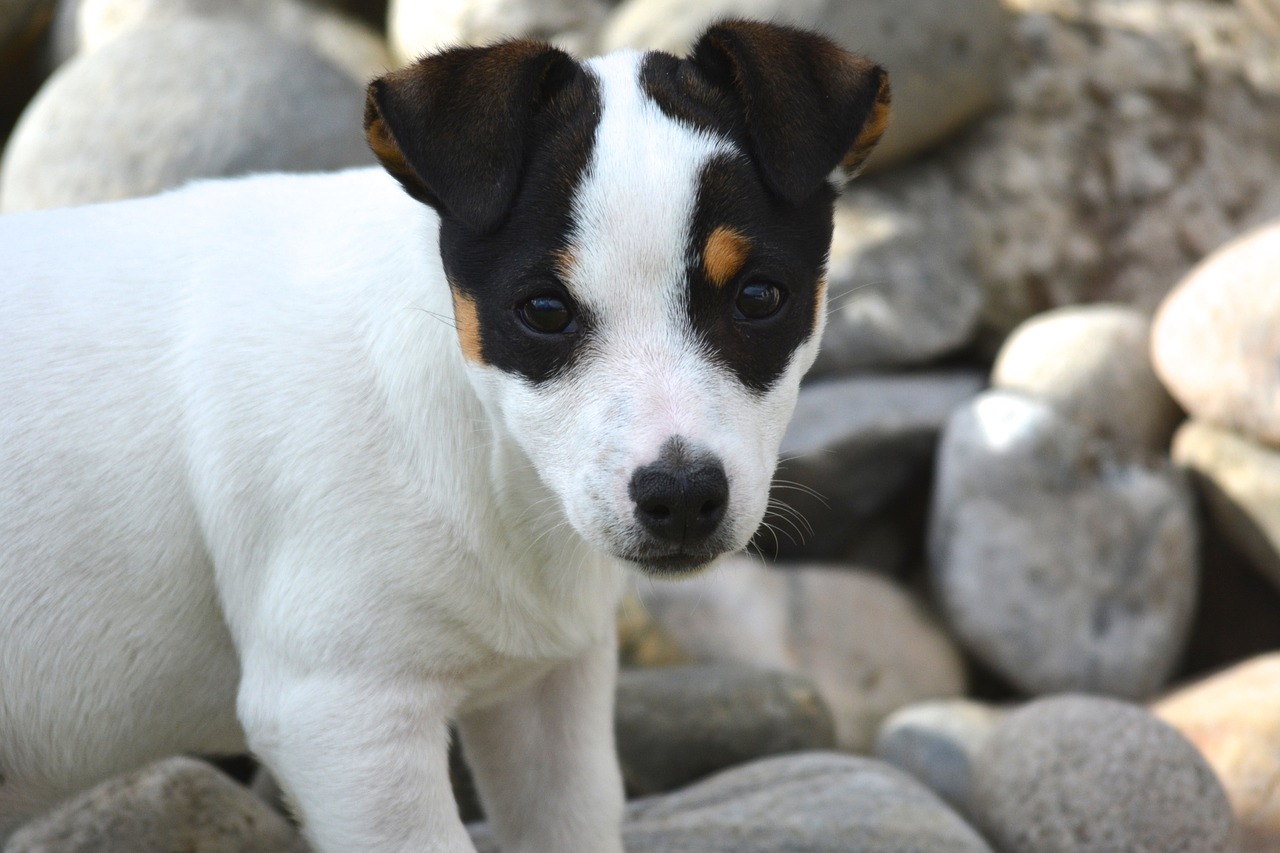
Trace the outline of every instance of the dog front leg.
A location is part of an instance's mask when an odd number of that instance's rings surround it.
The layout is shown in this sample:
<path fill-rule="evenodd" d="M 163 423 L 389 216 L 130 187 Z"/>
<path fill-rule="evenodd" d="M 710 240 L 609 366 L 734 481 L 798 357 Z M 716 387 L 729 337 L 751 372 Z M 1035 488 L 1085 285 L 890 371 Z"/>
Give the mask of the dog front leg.
<path fill-rule="evenodd" d="M 255 667 L 251 660 L 245 666 L 238 706 L 250 747 L 273 772 L 302 821 L 304 833 L 318 853 L 388 852 L 474 853 L 474 848 L 459 818 L 447 769 L 448 719 L 457 704 L 457 690 L 438 683 L 405 679 L 383 681 L 345 673 L 286 677 L 267 666 Z"/>
<path fill-rule="evenodd" d="M 623 790 L 614 741 L 613 703 L 616 675 L 616 649 L 612 638 L 555 669 L 507 700 L 460 717 L 459 728 L 464 750 L 488 816 L 505 853 L 564 853 L 570 851 L 621 853 L 620 826 L 623 804 Z"/>

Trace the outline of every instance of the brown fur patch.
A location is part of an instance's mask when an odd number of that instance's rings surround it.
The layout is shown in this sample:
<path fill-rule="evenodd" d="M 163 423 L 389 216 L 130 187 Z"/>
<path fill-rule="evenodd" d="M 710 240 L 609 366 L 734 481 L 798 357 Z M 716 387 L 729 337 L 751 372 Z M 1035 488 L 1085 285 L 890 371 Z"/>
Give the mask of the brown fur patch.
<path fill-rule="evenodd" d="M 478 364 L 484 364 L 476 305 L 472 298 L 451 286 L 456 327 L 462 353 L 465 358 Z"/>
<path fill-rule="evenodd" d="M 577 265 L 576 257 L 570 247 L 564 247 L 556 250 L 553 254 L 555 272 L 564 280 L 570 280 Z"/>
<path fill-rule="evenodd" d="M 828 284 L 826 275 L 822 275 L 818 280 L 816 290 L 814 308 L 814 319 L 815 325 L 820 321 L 827 308 L 826 300 L 827 296 L 827 288 Z"/>
<path fill-rule="evenodd" d="M 751 245 L 748 239 L 735 230 L 726 226 L 719 226 L 711 232 L 705 243 L 703 253 L 703 268 L 708 279 L 718 287 L 724 286 L 735 277 L 747 259 Z"/>
<path fill-rule="evenodd" d="M 880 139 L 887 127 L 891 112 L 891 94 L 887 75 L 882 75 L 872 110 L 853 144 L 843 159 L 841 165 L 851 177 L 857 173 Z"/>

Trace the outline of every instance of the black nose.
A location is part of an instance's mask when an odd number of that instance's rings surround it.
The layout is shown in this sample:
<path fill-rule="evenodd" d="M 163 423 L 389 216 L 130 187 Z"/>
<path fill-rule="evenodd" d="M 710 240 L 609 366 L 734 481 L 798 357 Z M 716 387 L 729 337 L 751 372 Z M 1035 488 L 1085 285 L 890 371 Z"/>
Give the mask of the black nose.
<path fill-rule="evenodd" d="M 690 457 L 686 454 L 664 454 L 658 461 L 637 469 L 633 474 L 629 486 L 629 493 L 636 506 L 636 517 L 651 534 L 663 540 L 687 547 L 702 545 L 715 532 L 724 516 L 729 496 L 728 480 L 721 461 L 711 456 Z"/>

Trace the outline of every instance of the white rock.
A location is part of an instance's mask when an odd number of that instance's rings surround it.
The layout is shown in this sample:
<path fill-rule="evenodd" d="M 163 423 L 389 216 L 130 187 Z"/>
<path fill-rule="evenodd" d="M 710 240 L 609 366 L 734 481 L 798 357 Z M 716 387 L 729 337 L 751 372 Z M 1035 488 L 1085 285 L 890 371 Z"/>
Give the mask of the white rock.
<path fill-rule="evenodd" d="M 880 721 L 895 709 L 915 701 L 961 695 L 966 685 L 962 661 L 946 636 L 906 593 L 882 577 L 849 569 L 825 568 L 771 569 L 745 558 L 731 558 L 708 574 L 684 582 L 644 585 L 638 592 L 656 620 L 693 660 L 737 662 L 800 672 L 814 681 L 833 713 L 840 748 L 868 751 Z"/>
<path fill-rule="evenodd" d="M 893 94 L 893 115 L 884 137 L 866 165 L 871 172 L 901 162 L 951 137 L 994 103 L 1002 85 L 1008 28 L 1005 14 L 997 0 L 863 0 L 705 0 L 693 4 L 684 0 L 624 0 L 610 20 L 600 43 L 604 51 L 624 47 L 665 50 L 682 56 L 711 21 L 728 16 L 769 20 L 820 30 L 847 48 L 864 53 L 888 68 Z"/>
<path fill-rule="evenodd" d="M 1164 453 L 1181 414 L 1155 374 L 1149 359 L 1150 323 L 1145 314 L 1129 306 L 1100 304 L 1058 308 L 1036 316 L 1019 326 L 1003 346 L 995 362 L 992 378 L 993 387 L 1019 392 L 1051 404 L 1056 411 L 1094 433 L 1142 453 Z"/>
<path fill-rule="evenodd" d="M 1173 670 L 1188 634 L 1198 585 L 1196 524 L 1190 490 L 1177 471 L 1117 459 L 1106 446 L 1041 402 L 991 390 L 957 411 L 945 430 L 939 453 L 929 545 L 934 583 L 944 615 L 967 647 L 1018 687 L 1031 693 L 1077 690 L 1143 698 L 1158 689 Z"/>
<path fill-rule="evenodd" d="M 590 56 L 596 54 L 598 33 L 611 6 L 603 0 L 429 0 L 391 0 L 388 16 L 389 39 L 394 56 L 403 63 L 429 52 L 462 44 L 483 44 L 509 37 L 522 36 L 544 39 L 578 56 Z"/>
<path fill-rule="evenodd" d="M 5 212 L 90 203 L 150 194 L 199 178 L 238 175 L 252 172 L 327 170 L 373 163 L 362 134 L 363 90 L 351 77 L 301 43 L 242 23 L 190 19 L 137 28 L 60 68 L 25 111 L 0 163 L 0 210 Z"/>

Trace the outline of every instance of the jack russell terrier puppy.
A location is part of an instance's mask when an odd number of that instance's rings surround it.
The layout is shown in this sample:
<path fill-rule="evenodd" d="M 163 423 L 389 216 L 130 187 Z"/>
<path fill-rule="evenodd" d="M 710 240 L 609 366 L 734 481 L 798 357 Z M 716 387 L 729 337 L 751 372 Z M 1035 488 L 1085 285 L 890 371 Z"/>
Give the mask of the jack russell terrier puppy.
<path fill-rule="evenodd" d="M 385 169 L 207 182 L 149 199 L 0 218 L 0 836 L 84 786 L 173 753 L 255 753 L 278 779 L 314 848 L 323 851 L 472 851 L 453 799 L 445 762 L 453 720 L 495 831 L 505 851 L 617 853 L 624 796 L 613 743 L 614 610 L 629 570 L 649 576 L 685 576 L 746 545 L 763 518 L 780 441 L 824 327 L 824 270 L 837 191 L 873 148 L 889 115 L 885 72 L 808 31 L 735 20 L 709 27 L 687 58 L 626 51 L 583 62 L 535 40 L 447 50 L 371 83 L 364 116 L 370 145 Z"/>

